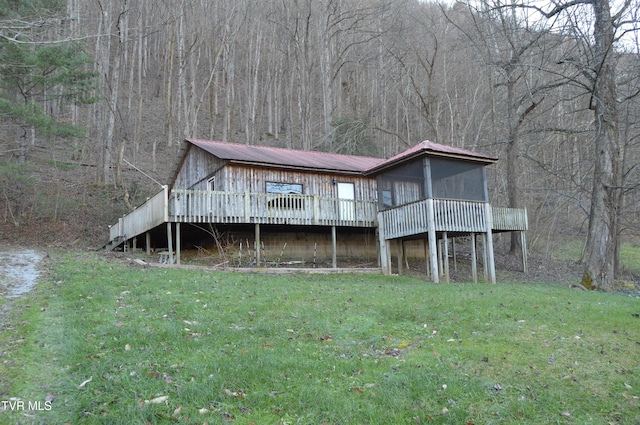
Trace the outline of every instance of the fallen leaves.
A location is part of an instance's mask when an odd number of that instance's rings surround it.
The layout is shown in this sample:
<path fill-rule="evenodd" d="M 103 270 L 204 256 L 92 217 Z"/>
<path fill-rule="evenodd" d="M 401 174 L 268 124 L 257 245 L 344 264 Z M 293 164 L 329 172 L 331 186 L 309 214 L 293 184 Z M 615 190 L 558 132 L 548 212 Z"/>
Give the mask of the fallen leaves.
<path fill-rule="evenodd" d="M 78 389 L 81 389 L 85 387 L 86 385 L 87 384 L 92 381 L 93 377 L 91 377 L 81 383 L 78 387 Z"/>
<path fill-rule="evenodd" d="M 246 394 L 241 390 L 236 391 L 232 391 L 228 389 L 224 388 L 226 389 L 223 389 L 223 392 L 226 396 L 231 397 L 245 398 L 246 396 Z"/>
<path fill-rule="evenodd" d="M 147 404 L 159 404 L 167 402 L 167 401 L 169 398 L 169 396 L 165 395 L 163 396 L 156 397 L 154 398 L 149 400 L 145 400 L 144 403 Z"/>

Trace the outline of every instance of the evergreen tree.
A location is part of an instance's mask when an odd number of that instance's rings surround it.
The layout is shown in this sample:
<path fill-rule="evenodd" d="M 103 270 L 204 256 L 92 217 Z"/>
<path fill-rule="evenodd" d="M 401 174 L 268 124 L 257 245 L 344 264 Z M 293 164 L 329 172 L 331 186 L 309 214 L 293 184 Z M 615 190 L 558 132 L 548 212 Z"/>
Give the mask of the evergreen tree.
<path fill-rule="evenodd" d="M 0 0 L 0 121 L 16 130 L 14 136 L 6 135 L 6 139 L 21 138 L 19 159 L 24 162 L 27 130 L 35 130 L 35 134 L 44 137 L 78 137 L 84 133 L 83 129 L 71 123 L 68 115 L 68 108 L 73 105 L 93 103 L 92 91 L 96 75 L 86 69 L 91 59 L 84 51 L 80 42 L 65 39 L 61 31 L 64 26 L 65 3 L 57 0 L 30 1 L 26 0 Z"/>

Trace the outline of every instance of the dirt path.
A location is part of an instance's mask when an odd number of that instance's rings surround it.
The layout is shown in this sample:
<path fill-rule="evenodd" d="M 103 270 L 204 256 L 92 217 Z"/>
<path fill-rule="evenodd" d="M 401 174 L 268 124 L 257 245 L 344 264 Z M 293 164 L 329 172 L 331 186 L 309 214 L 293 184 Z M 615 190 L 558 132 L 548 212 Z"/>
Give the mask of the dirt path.
<path fill-rule="evenodd" d="M 0 314 L 6 313 L 12 304 L 11 300 L 17 298 L 33 289 L 40 275 L 40 264 L 44 257 L 42 253 L 30 249 L 20 250 L 16 250 L 0 249 L 0 294 L 5 300 L 0 307 Z"/>

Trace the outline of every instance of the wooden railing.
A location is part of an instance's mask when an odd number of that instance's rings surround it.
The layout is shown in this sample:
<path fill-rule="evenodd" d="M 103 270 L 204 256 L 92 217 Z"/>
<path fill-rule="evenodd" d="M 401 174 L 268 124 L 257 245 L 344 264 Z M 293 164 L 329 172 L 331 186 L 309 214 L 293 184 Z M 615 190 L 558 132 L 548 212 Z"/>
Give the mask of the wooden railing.
<path fill-rule="evenodd" d="M 166 222 L 214 223 L 227 224 L 234 223 L 373 227 L 377 226 L 377 211 L 376 202 L 291 194 L 238 193 L 211 191 L 173 190 L 169 199 L 167 186 L 160 192 L 110 227 L 110 241 L 134 237 Z M 485 232 L 487 228 L 487 211 L 491 211 L 492 229 L 499 231 L 527 230 L 527 209 L 499 208 L 487 208 L 487 203 L 436 199 L 427 199 L 400 206 L 381 212 L 379 216 L 382 223 L 386 240 L 428 232 L 429 228 L 429 204 L 433 212 L 432 221 L 436 231 L 458 232 L 462 233 Z"/>
<path fill-rule="evenodd" d="M 492 207 L 492 211 L 493 229 L 497 231 L 524 231 L 528 230 L 528 224 L 527 209 L 498 207 Z"/>
<path fill-rule="evenodd" d="M 427 199 L 396 207 L 380 213 L 385 238 L 391 239 L 429 232 L 429 208 L 433 208 L 433 224 L 436 231 L 465 232 L 486 232 L 486 204 L 479 202 L 458 201 L 437 199 Z"/>
<path fill-rule="evenodd" d="M 246 192 L 238 193 L 214 191 L 173 190 L 169 201 L 169 216 L 171 221 L 198 223 L 248 223 L 302 225 L 326 225 L 368 227 L 376 227 L 376 201 L 352 200 L 293 194 L 271 194 Z"/>
<path fill-rule="evenodd" d="M 527 230 L 527 216 L 526 209 L 500 208 L 487 207 L 486 203 L 480 202 L 434 199 L 427 199 L 400 206 L 381 212 L 379 216 L 382 223 L 385 239 L 392 239 L 429 232 L 429 208 L 433 208 L 433 225 L 436 231 L 440 232 L 479 233 L 486 232 L 489 225 L 493 231 Z M 490 211 L 491 223 L 487 223 L 488 215 L 487 211 Z"/>
<path fill-rule="evenodd" d="M 167 208 L 168 190 L 167 186 L 163 186 L 163 190 L 138 207 L 134 211 L 119 219 L 117 223 L 110 227 L 110 241 L 114 241 L 133 237 L 149 230 L 167 221 L 168 221 Z"/>

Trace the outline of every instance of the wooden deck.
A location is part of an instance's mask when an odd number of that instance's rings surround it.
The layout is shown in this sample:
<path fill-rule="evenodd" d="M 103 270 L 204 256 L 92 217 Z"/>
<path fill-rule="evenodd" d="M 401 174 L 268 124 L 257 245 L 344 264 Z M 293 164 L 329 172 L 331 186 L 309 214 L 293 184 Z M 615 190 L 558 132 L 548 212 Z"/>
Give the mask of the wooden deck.
<path fill-rule="evenodd" d="M 495 208 L 485 203 L 436 199 L 422 200 L 377 213 L 376 201 L 363 201 L 290 194 L 238 193 L 207 191 L 172 190 L 170 198 L 167 186 L 160 192 L 110 227 L 110 240 L 112 244 L 139 235 L 167 222 L 186 223 L 305 225 L 316 226 L 377 227 L 380 219 L 384 239 L 393 239 L 427 233 L 432 222 L 437 232 L 464 233 L 482 233 L 490 229 L 495 232 L 527 230 L 527 209 Z"/>
<path fill-rule="evenodd" d="M 477 202 L 436 199 L 427 199 L 407 204 L 380 212 L 379 216 L 386 240 L 411 236 L 428 232 L 432 221 L 436 232 L 465 233 L 482 233 L 490 229 L 495 232 L 506 231 L 522 231 L 527 230 L 527 209 L 500 208 L 491 207 L 487 203 Z M 430 210 L 434 212 L 430 219 Z"/>
<path fill-rule="evenodd" d="M 163 190 L 127 215 L 121 218 L 114 225 L 110 226 L 110 242 L 119 241 L 137 236 L 166 222 L 187 223 L 236 224 L 262 224 L 367 227 L 372 228 L 377 225 L 376 201 L 364 201 L 289 194 L 239 193 L 211 191 L 173 190 L 170 198 L 167 186 Z"/>
<path fill-rule="evenodd" d="M 233 223 L 337 226 L 363 227 L 376 227 L 376 201 L 364 201 L 291 194 L 239 193 L 212 191 L 173 190 L 169 202 L 169 221 L 189 223 L 220 223 L 229 224 Z"/>

